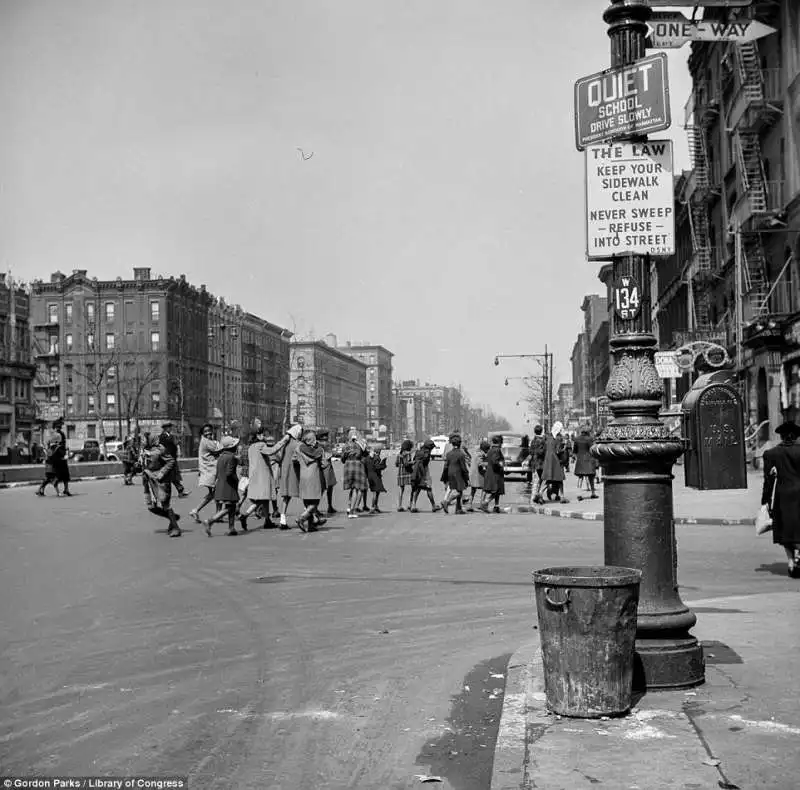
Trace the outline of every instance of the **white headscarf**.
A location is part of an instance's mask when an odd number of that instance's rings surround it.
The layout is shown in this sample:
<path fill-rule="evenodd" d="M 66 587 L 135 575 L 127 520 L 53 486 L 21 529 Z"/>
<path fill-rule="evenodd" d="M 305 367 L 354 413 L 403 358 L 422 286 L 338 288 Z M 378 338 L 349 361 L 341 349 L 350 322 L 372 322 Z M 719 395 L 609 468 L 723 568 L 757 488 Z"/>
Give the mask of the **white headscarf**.
<path fill-rule="evenodd" d="M 558 421 L 552 425 L 551 433 L 554 438 L 563 430 L 563 426 L 562 422 Z"/>

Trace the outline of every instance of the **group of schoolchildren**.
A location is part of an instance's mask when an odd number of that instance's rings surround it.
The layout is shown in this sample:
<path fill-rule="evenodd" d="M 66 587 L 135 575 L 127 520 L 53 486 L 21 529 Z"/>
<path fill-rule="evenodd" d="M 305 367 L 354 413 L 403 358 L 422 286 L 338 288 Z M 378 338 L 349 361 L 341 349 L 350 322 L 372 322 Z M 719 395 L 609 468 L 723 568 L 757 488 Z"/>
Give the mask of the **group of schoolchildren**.
<path fill-rule="evenodd" d="M 408 439 L 403 442 L 396 460 L 399 494 L 397 512 L 405 512 L 403 502 L 406 488 L 410 488 L 408 512 L 418 513 L 418 499 L 424 491 L 434 512 L 449 513 L 449 507 L 455 504 L 455 514 L 462 514 L 475 511 L 474 503 L 477 492 L 481 494 L 477 509 L 483 512 L 500 513 L 499 500 L 505 492 L 504 477 L 504 459 L 501 447 L 503 439 L 500 435 L 482 441 L 474 458 L 463 445 L 462 438 L 459 433 L 452 433 L 443 452 L 443 467 L 440 480 L 445 486 L 445 496 L 438 505 L 434 497 L 430 468 L 431 454 L 436 445 L 428 438 L 415 452 L 413 443 Z"/>

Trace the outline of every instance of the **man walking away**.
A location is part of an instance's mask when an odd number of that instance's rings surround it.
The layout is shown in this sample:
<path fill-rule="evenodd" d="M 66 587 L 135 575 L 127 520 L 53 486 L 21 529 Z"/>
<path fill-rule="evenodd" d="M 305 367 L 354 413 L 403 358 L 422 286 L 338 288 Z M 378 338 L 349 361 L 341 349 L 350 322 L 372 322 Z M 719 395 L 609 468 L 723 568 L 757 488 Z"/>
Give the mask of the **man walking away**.
<path fill-rule="evenodd" d="M 35 492 L 37 496 L 44 497 L 47 484 L 52 484 L 58 497 L 60 495 L 58 484 L 63 476 L 62 460 L 65 467 L 66 440 L 62 441 L 63 434 L 58 430 L 60 425 L 57 420 L 53 425 L 53 430 L 46 443 L 45 477 L 39 488 Z M 67 472 L 67 480 L 69 479 Z"/>
<path fill-rule="evenodd" d="M 530 448 L 530 464 L 531 470 L 537 475 L 536 488 L 531 498 L 531 503 L 543 504 L 543 499 L 541 495 L 541 490 L 543 478 L 542 474 L 546 452 L 546 440 L 543 434 L 543 427 L 537 423 L 534 429 L 534 434 Z"/>

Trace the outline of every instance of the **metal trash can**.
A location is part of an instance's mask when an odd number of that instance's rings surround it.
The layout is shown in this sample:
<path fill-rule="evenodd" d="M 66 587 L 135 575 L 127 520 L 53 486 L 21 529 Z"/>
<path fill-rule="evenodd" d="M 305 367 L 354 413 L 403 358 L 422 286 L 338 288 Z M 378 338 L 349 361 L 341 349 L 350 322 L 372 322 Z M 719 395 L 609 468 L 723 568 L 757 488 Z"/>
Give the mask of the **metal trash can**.
<path fill-rule="evenodd" d="M 641 570 L 607 566 L 548 568 L 533 572 L 543 665 L 547 706 L 554 713 L 568 717 L 594 718 L 624 714 L 631 708 L 635 641 Z"/>

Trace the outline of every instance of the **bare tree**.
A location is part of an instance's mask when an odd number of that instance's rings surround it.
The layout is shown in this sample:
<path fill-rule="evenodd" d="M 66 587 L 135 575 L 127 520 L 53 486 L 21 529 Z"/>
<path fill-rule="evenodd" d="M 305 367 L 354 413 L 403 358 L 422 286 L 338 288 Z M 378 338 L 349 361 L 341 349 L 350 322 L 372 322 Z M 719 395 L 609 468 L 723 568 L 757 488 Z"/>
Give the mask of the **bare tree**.
<path fill-rule="evenodd" d="M 116 347 L 103 353 L 99 352 L 85 356 L 85 365 L 74 367 L 74 373 L 85 381 L 87 390 L 94 398 L 95 406 L 94 411 L 98 417 L 100 435 L 99 440 L 104 445 L 106 441 L 105 420 L 111 418 L 117 419 L 117 410 L 121 408 L 121 404 L 117 404 L 114 414 L 108 414 L 104 394 L 114 387 L 115 396 L 120 384 L 115 380 L 119 373 L 120 352 Z"/>
<path fill-rule="evenodd" d="M 148 366 L 140 364 L 140 360 L 125 360 L 120 381 L 120 390 L 123 401 L 119 406 L 126 421 L 126 430 L 130 434 L 132 421 L 137 424 L 141 408 L 141 399 L 146 387 L 159 378 L 160 372 L 158 363 L 152 359 Z"/>

